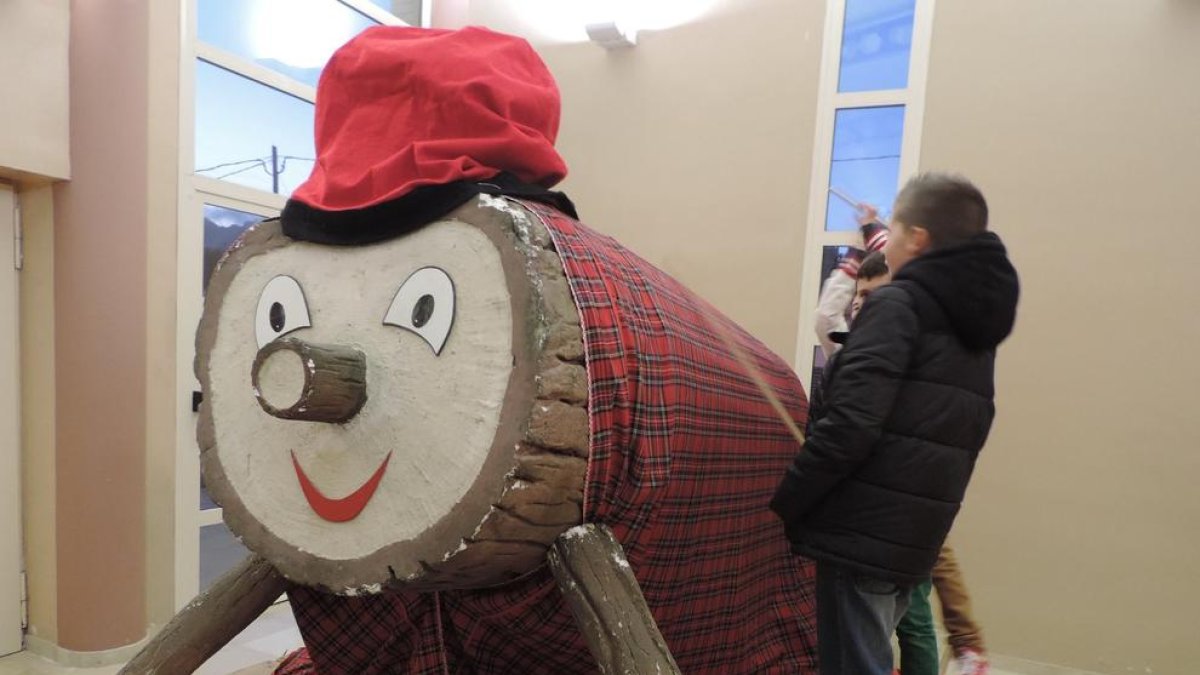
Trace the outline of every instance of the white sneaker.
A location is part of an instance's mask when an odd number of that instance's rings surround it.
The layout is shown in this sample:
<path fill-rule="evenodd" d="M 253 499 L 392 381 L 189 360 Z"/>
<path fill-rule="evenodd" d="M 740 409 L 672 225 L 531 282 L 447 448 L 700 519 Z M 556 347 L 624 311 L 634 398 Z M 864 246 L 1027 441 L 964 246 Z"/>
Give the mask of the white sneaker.
<path fill-rule="evenodd" d="M 990 671 L 989 661 L 984 654 L 968 649 L 961 653 L 955 660 L 959 675 L 987 675 Z"/>

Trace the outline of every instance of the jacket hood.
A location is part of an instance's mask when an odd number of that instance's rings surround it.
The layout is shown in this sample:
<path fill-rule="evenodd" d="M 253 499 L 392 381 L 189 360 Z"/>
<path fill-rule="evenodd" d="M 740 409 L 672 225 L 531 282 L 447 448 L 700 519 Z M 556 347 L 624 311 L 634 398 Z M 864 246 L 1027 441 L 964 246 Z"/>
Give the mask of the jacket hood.
<path fill-rule="evenodd" d="M 912 260 L 895 275 L 894 280 L 911 280 L 932 296 L 945 313 L 953 329 L 969 349 L 993 349 L 1012 332 L 1019 294 L 1018 276 L 999 237 L 991 232 L 985 232 L 960 245 L 927 253 Z"/>

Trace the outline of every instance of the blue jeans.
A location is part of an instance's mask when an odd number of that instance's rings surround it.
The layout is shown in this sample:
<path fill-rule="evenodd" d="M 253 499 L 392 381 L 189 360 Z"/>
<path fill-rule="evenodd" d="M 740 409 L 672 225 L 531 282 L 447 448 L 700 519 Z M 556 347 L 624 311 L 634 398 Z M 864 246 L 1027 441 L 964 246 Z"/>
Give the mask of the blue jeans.
<path fill-rule="evenodd" d="M 829 563 L 817 563 L 817 578 L 818 645 L 821 675 L 891 675 L 893 671 L 893 657 L 890 640 L 896 626 L 907 610 L 912 586 L 874 578 Z"/>

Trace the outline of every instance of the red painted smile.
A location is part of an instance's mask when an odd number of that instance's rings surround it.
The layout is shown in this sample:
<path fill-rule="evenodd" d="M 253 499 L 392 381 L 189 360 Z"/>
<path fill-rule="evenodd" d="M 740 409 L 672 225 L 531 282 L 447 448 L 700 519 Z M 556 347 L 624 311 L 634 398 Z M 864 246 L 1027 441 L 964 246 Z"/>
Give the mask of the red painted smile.
<path fill-rule="evenodd" d="M 374 473 L 365 483 L 346 497 L 339 499 L 331 499 L 322 494 L 307 476 L 297 459 L 294 450 L 291 454 L 294 468 L 307 501 L 316 514 L 327 521 L 336 522 L 344 522 L 354 519 L 365 507 L 372 497 L 380 482 L 393 453 L 388 454 Z"/>

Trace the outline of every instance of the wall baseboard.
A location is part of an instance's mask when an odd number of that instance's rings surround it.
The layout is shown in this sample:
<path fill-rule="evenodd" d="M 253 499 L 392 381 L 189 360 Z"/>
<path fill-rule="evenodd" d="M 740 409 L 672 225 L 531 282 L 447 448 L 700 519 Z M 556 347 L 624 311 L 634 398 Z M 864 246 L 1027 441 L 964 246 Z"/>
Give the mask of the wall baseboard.
<path fill-rule="evenodd" d="M 87 668 L 121 664 L 130 660 L 148 643 L 151 637 L 157 633 L 158 627 L 153 625 L 147 632 L 147 636 L 138 642 L 133 644 L 102 651 L 77 651 L 66 649 L 46 639 L 32 635 L 25 635 L 25 648 L 28 652 L 55 662 L 61 665 L 79 668 Z"/>
<path fill-rule="evenodd" d="M 134 657 L 158 631 L 159 626 L 150 626 L 147 632 L 147 636 L 136 643 L 108 650 L 89 652 L 73 651 L 62 647 L 48 640 L 32 635 L 25 635 L 25 648 L 28 652 L 66 666 L 80 668 L 91 668 L 125 663 Z M 1023 675 L 1103 675 L 1092 671 L 1033 661 L 1027 659 L 999 654 L 989 653 L 989 659 L 993 668 Z M 252 673 L 254 668 L 249 669 Z"/>

